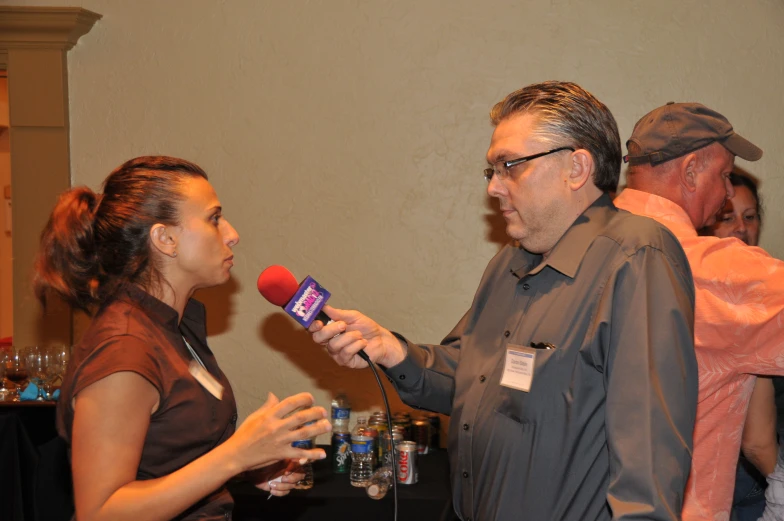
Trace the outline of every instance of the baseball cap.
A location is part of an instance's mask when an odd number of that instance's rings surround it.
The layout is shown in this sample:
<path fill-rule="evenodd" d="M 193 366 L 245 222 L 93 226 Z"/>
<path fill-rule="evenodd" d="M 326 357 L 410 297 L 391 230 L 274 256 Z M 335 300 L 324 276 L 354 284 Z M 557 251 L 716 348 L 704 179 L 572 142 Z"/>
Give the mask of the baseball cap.
<path fill-rule="evenodd" d="M 636 123 L 631 136 L 626 144 L 634 143 L 640 147 L 640 155 L 624 157 L 624 161 L 632 165 L 649 163 L 655 165 L 674 159 L 709 145 L 717 141 L 733 154 L 748 161 L 758 161 L 762 156 L 764 151 L 735 132 L 729 121 L 721 114 L 699 103 L 680 103 L 670 102 L 645 115 Z"/>

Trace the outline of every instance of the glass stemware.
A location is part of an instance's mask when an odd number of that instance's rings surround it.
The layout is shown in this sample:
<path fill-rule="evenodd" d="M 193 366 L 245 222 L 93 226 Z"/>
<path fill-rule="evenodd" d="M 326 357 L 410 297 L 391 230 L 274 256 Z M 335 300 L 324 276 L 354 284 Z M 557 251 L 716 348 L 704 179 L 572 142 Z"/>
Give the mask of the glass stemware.
<path fill-rule="evenodd" d="M 15 394 L 11 401 L 20 402 L 20 395 L 22 386 L 28 379 L 28 374 L 25 353 L 23 349 L 11 347 L 6 363 L 6 378 L 15 385 Z"/>
<path fill-rule="evenodd" d="M 48 400 L 52 400 L 56 385 L 58 389 L 62 380 L 69 357 L 70 350 L 68 346 L 60 345 L 56 345 L 45 349 L 44 356 L 47 362 L 46 364 L 45 377 L 43 381 L 44 398 Z"/>
<path fill-rule="evenodd" d="M 5 401 L 10 399 L 12 389 L 7 385 L 5 377 L 7 364 L 9 360 L 10 348 L 0 347 L 0 401 Z"/>
<path fill-rule="evenodd" d="M 36 401 L 44 401 L 44 392 L 43 388 L 44 382 L 48 377 L 48 365 L 49 359 L 47 356 L 47 349 L 40 346 L 26 346 L 25 351 L 29 382 L 35 385 L 37 389 Z"/>

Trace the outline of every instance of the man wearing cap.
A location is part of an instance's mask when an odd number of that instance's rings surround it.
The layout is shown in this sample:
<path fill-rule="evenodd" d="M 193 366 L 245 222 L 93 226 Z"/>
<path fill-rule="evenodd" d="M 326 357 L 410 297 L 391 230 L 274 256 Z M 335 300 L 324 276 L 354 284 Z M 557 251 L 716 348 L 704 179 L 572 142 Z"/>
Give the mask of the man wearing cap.
<path fill-rule="evenodd" d="M 627 144 L 629 169 L 626 188 L 614 201 L 619 208 L 655 219 L 670 229 L 680 241 L 690 262 L 696 290 L 695 328 L 695 348 L 699 369 L 699 392 L 692 467 L 684 503 L 683 520 L 729 520 L 736 465 L 745 417 L 756 374 L 784 374 L 784 263 L 769 256 L 764 250 L 746 245 L 738 239 L 698 236 L 696 229 L 713 224 L 726 199 L 735 193 L 729 179 L 736 156 L 752 162 L 761 159 L 762 150 L 737 134 L 724 116 L 698 103 L 669 103 L 646 115 L 638 121 Z"/>

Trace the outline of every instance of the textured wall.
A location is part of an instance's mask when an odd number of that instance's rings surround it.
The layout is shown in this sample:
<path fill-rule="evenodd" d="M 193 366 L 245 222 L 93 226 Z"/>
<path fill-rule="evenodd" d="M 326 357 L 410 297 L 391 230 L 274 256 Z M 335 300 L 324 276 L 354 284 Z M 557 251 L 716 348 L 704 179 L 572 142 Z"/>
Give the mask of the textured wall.
<path fill-rule="evenodd" d="M 112 168 L 134 155 L 159 153 L 182 156 L 205 166 L 240 237 L 232 283 L 202 295 L 209 304 L 211 344 L 234 384 L 243 415 L 260 404 L 268 390 L 283 395 L 310 389 L 325 406 L 331 393 L 345 388 L 359 410 L 380 404 L 371 376 L 339 369 L 296 326 L 259 297 L 253 284 L 261 268 L 276 262 L 288 266 L 299 278 L 310 273 L 332 291 L 334 305 L 360 308 L 384 324 L 420 341 L 438 341 L 466 311 L 485 265 L 504 237 L 485 192 L 481 172 L 491 131 L 487 116 L 491 104 L 519 86 L 547 79 L 570 79 L 592 91 L 615 112 L 624 142 L 637 118 L 666 101 L 701 101 L 723 112 L 743 134 L 765 148 L 765 158 L 748 169 L 761 179 L 769 213 L 762 244 L 777 256 L 784 254 L 784 240 L 777 231 L 784 209 L 776 203 L 783 191 L 784 108 L 780 91 L 784 78 L 784 5 L 780 0 L 730 1 L 609 1 L 399 0 L 395 2 L 326 1 L 100 0 L 16 0 L 19 5 L 80 5 L 105 16 L 69 55 L 73 183 L 96 187 Z"/>

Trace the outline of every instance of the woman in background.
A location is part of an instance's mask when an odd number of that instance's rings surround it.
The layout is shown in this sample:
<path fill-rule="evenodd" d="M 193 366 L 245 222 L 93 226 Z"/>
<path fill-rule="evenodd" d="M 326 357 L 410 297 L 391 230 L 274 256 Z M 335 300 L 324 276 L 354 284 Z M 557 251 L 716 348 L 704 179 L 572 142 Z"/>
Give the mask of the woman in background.
<path fill-rule="evenodd" d="M 776 464 L 778 447 L 777 438 L 777 403 L 776 395 L 784 380 L 778 377 L 758 377 L 751 397 L 742 439 L 742 449 L 737 468 L 731 521 L 755 521 L 762 516 L 766 506 L 765 490 L 766 486 L 766 477 L 772 473 Z M 751 178 L 745 175 L 733 172 L 729 178 L 735 192 L 733 197 L 727 200 L 725 206 L 718 215 L 715 225 L 705 230 L 704 234 L 725 238 L 734 237 L 751 246 L 758 246 L 762 215 L 762 208 L 756 184 Z"/>
<path fill-rule="evenodd" d="M 720 212 L 714 225 L 704 231 L 703 235 L 713 235 L 721 238 L 734 237 L 751 246 L 758 246 L 762 214 L 762 208 L 756 184 L 751 178 L 745 175 L 734 172 L 730 174 L 729 179 L 734 189 L 735 195 L 726 202 L 725 206 Z"/>
<path fill-rule="evenodd" d="M 61 391 L 57 414 L 58 432 L 70 444 L 76 513 L 78 521 L 198 519 L 230 519 L 233 502 L 224 484 L 232 477 L 254 468 L 259 488 L 284 496 L 301 477 L 288 462 L 326 457 L 323 451 L 291 448 L 291 441 L 313 437 L 331 430 L 324 409 L 313 406 L 313 397 L 305 392 L 279 401 L 273 395 L 235 431 L 237 415 L 233 392 L 206 342 L 204 305 L 191 298 L 195 290 L 226 283 L 233 263 L 232 249 L 240 237 L 222 214 L 221 205 L 203 170 L 193 163 L 172 157 L 156 156 L 133 159 L 120 166 L 105 179 L 102 195 L 82 186 L 62 194 L 41 237 L 41 248 L 35 266 L 34 290 L 44 305 L 48 294 L 55 294 L 75 307 L 95 314 L 89 328 L 74 349 Z"/>

